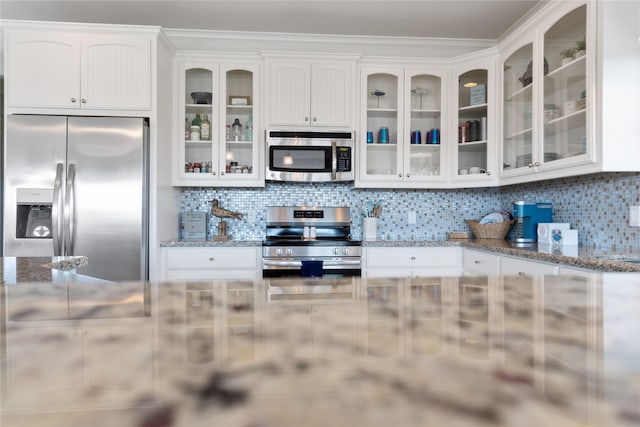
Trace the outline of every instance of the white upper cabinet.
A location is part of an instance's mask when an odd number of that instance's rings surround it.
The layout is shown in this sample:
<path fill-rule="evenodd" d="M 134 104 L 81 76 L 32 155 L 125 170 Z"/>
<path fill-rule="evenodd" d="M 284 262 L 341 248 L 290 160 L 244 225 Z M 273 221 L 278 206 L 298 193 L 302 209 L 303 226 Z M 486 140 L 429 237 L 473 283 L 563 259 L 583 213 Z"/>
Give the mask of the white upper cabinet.
<path fill-rule="evenodd" d="M 6 77 L 7 108 L 29 108 L 85 110 L 150 110 L 151 104 L 151 37 L 137 34 L 130 35 L 114 30 L 114 35 L 92 35 L 86 32 L 80 33 L 13 30 L 6 31 L 7 64 Z"/>
<path fill-rule="evenodd" d="M 587 90 L 589 86 L 587 62 L 594 51 L 590 46 L 589 55 L 586 48 L 588 33 L 588 6 L 584 4 L 576 7 L 575 3 L 570 5 L 562 5 L 550 11 L 532 29 L 524 31 L 525 42 L 506 56 L 503 62 L 503 103 L 504 107 L 502 169 L 502 176 L 534 175 L 544 171 L 559 176 L 568 175 L 568 168 L 587 163 L 592 163 L 595 156 L 593 141 L 589 139 L 591 122 L 588 115 Z"/>
<path fill-rule="evenodd" d="M 290 59 L 275 59 L 267 58 L 268 84 L 267 90 L 269 126 L 313 126 L 354 128 L 353 115 L 355 94 L 355 60 L 334 61 L 326 60 L 319 60 L 315 61 Z"/>
<path fill-rule="evenodd" d="M 456 115 L 457 141 L 454 134 L 454 149 L 452 155 L 453 165 L 451 169 L 453 185 L 480 186 L 495 184 L 498 175 L 495 163 L 495 144 L 496 140 L 494 123 L 496 119 L 495 107 L 496 103 L 496 53 L 492 51 L 475 58 L 466 58 L 454 66 L 454 93 L 453 100 L 457 102 L 454 111 Z"/>
<path fill-rule="evenodd" d="M 640 44 L 637 37 L 640 32 L 640 2 L 563 2 L 557 1 L 549 4 L 537 15 L 500 44 L 502 91 L 502 127 L 500 158 L 500 185 L 607 171 L 640 171 L 640 135 L 625 129 L 640 115 L 639 82 L 631 77 L 640 73 Z"/>
<path fill-rule="evenodd" d="M 451 141 L 451 133 L 447 127 L 448 107 L 445 94 L 448 86 L 448 73 L 445 68 L 422 66 L 409 67 L 366 65 L 361 68 L 361 88 L 359 148 L 359 172 L 356 185 L 360 187 L 385 188 L 405 187 L 410 188 L 446 186 L 446 144 Z"/>
<path fill-rule="evenodd" d="M 220 186 L 249 187 L 264 186 L 263 169 L 260 162 L 261 154 L 260 115 L 260 62 L 249 58 L 243 60 L 225 61 L 218 58 L 193 57 L 186 54 L 177 56 L 175 70 L 176 77 L 177 125 L 174 184 L 180 186 Z"/>

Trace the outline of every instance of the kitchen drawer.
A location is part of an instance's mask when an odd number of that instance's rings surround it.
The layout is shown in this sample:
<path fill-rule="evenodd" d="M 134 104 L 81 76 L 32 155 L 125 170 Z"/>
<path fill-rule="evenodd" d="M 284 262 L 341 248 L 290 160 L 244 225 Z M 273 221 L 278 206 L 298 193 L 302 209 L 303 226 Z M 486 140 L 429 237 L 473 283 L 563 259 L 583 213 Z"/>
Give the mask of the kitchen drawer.
<path fill-rule="evenodd" d="M 500 274 L 500 256 L 484 252 L 465 249 L 463 257 L 463 267 L 464 273 L 467 273 L 475 275 L 488 276 L 496 276 Z"/>
<path fill-rule="evenodd" d="M 392 248 L 366 248 L 365 255 L 366 259 L 365 264 L 367 268 L 419 268 L 423 269 L 427 268 L 450 269 L 455 270 L 458 265 L 458 256 L 459 248 L 451 247 L 436 247 L 432 248 L 418 247 L 396 247 Z"/>
<path fill-rule="evenodd" d="M 219 270 L 227 270 L 250 269 L 254 270 L 258 268 L 258 248 L 245 248 L 231 247 L 215 248 L 207 247 L 205 248 L 167 248 L 166 267 L 170 270 L 187 270 L 196 269 Z"/>
<path fill-rule="evenodd" d="M 558 267 L 554 265 L 539 262 L 529 261 L 507 257 L 502 257 L 501 272 L 503 276 L 523 276 L 546 275 L 557 275 Z"/>

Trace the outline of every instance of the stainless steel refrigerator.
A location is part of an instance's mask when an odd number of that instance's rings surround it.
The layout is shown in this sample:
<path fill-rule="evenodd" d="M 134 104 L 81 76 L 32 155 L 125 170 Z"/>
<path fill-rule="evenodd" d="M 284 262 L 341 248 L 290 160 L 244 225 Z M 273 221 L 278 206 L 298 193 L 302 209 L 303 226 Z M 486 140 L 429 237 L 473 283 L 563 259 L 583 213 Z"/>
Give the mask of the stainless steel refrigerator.
<path fill-rule="evenodd" d="M 4 256 L 88 256 L 88 266 L 78 269 L 78 273 L 113 281 L 144 280 L 148 278 L 148 123 L 142 118 L 11 115 L 7 117 L 4 164 Z"/>

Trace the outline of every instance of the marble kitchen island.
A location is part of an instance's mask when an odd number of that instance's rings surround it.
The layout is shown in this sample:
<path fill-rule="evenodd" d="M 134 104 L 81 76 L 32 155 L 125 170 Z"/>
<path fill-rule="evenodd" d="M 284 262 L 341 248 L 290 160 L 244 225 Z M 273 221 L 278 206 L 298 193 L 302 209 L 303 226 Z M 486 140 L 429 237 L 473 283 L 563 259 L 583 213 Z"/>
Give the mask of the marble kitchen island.
<path fill-rule="evenodd" d="M 74 316 L 47 318 L 39 314 L 47 308 L 39 297 L 49 283 L 31 284 L 32 292 L 11 293 L 23 284 L 2 285 L 2 425 L 6 427 L 93 426 L 136 427 L 273 426 L 637 426 L 640 421 L 640 321 L 640 274 L 613 273 L 605 275 L 485 278 L 481 277 L 402 279 L 344 279 L 250 280 L 152 284 L 126 283 L 89 286 L 74 303 Z"/>

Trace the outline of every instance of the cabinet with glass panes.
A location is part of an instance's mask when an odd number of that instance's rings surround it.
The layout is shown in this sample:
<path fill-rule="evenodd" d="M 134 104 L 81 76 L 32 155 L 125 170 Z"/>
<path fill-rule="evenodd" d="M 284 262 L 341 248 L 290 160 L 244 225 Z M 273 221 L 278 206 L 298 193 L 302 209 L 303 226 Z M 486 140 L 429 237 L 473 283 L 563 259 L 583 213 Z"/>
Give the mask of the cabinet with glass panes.
<path fill-rule="evenodd" d="M 221 186 L 264 186 L 264 181 L 260 166 L 259 133 L 254 131 L 259 125 L 259 105 L 256 98 L 259 94 L 259 62 L 235 63 L 204 61 L 179 61 L 177 74 L 179 79 L 178 92 L 180 122 L 177 147 L 178 162 L 175 177 L 176 185 Z"/>
<path fill-rule="evenodd" d="M 457 100 L 457 138 L 453 155 L 453 165 L 452 176 L 454 182 L 461 181 L 476 182 L 480 185 L 487 185 L 488 181 L 493 181 L 497 175 L 494 162 L 495 147 L 494 149 L 495 135 L 493 125 L 495 118 L 496 93 L 495 86 L 495 53 L 475 59 L 466 59 L 454 67 L 454 76 L 458 77 L 453 100 Z"/>
<path fill-rule="evenodd" d="M 363 67 L 362 86 L 360 147 L 361 149 L 359 178 L 355 185 L 362 187 L 423 187 L 444 182 L 441 168 L 442 158 L 442 142 L 445 138 L 442 124 L 446 122 L 446 111 L 443 105 L 443 88 L 446 84 L 446 72 L 441 69 L 430 67 L 405 68 L 401 67 Z"/>
<path fill-rule="evenodd" d="M 587 4 L 579 6 L 563 5 L 552 11 L 536 27 L 525 33 L 526 42 L 504 55 L 503 68 L 503 127 L 502 176 L 533 174 L 548 170 L 563 169 L 593 161 L 593 150 L 589 150 L 588 138 L 587 79 Z"/>

